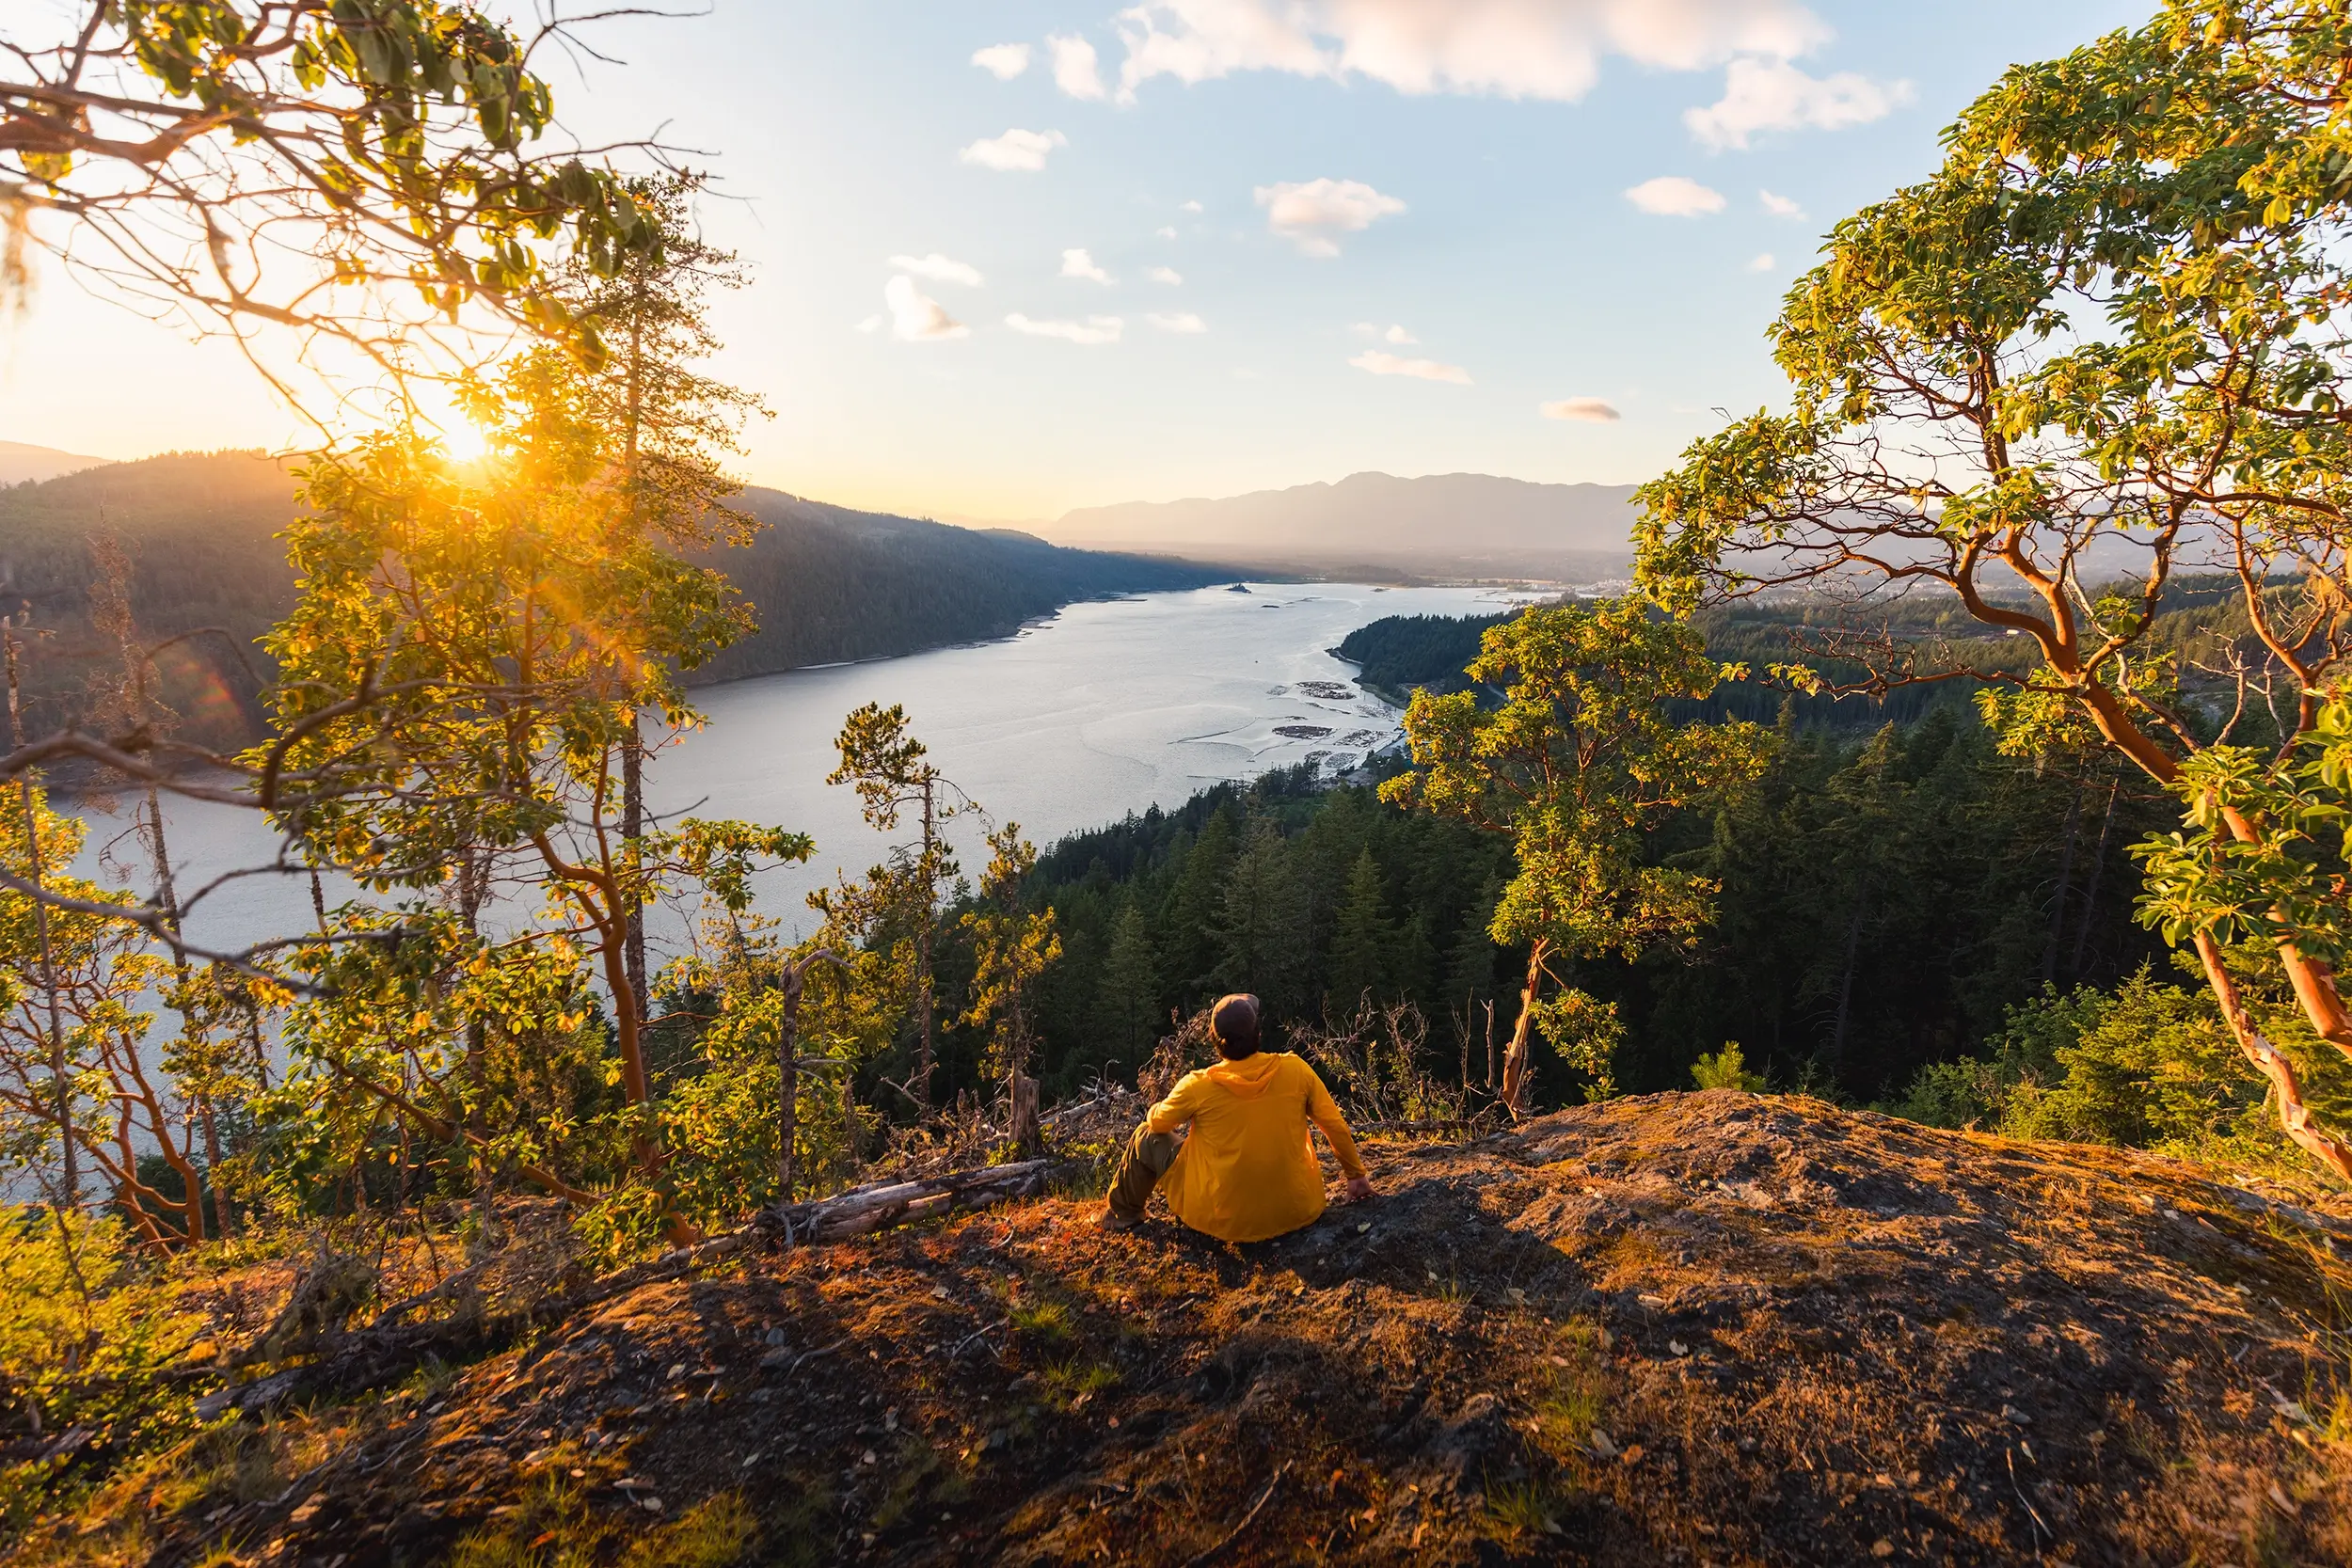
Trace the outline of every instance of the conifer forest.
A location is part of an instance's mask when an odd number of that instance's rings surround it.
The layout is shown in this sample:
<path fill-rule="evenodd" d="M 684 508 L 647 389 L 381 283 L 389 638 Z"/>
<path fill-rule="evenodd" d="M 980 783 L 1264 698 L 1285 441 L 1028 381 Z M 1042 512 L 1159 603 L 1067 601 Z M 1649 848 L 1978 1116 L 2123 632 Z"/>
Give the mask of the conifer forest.
<path fill-rule="evenodd" d="M 1755 412 L 1723 412 L 1631 492 L 1622 580 L 1524 583 L 1488 613 L 1365 615 L 1334 649 L 1380 740 L 1234 777 L 1069 833 L 1025 829 L 901 700 L 846 702 L 814 737 L 850 834 L 741 810 L 682 758 L 723 681 L 999 641 L 1109 599 L 1218 589 L 1246 574 L 1203 552 L 912 520 L 746 485 L 747 457 L 775 420 L 832 430 L 834 393 L 741 387 L 722 333 L 772 285 L 711 234 L 724 156 L 568 139 L 598 23 L 459 0 L 65 0 L 0 16 L 0 304 L 41 311 L 32 269 L 230 350 L 306 434 L 283 450 L 173 455 L 0 490 L 0 1554 L 27 1564 L 1128 1563 L 2352 1561 L 2352 80 L 2339 0 L 2186 0 L 1979 86 L 1915 179 L 1829 215 L 1763 333 L 1779 386 Z M 1333 1195 L 1273 1239 L 1225 1240 L 1178 1218 L 1168 1179 L 1140 1218 L 1116 1209 L 1172 1088 L 1243 1071 L 1227 994 L 1257 997 L 1259 1043 L 1311 1067 L 1357 1140 L 1285 1125 Z M 1210 9 L 1168 2 L 1122 13 L 1130 61 L 1115 90 L 1073 35 L 1039 55 L 1065 98 L 1129 105 L 1155 75 L 1374 71 L 1343 7 L 1234 8 L 1313 35 L 1289 66 L 1180 50 Z M 1406 203 L 1329 179 L 1257 189 L 1249 220 L 1302 267 L 1332 264 Z M 885 315 L 838 330 L 913 352 L 964 340 L 979 269 L 940 254 L 893 257 Z M 1348 367 L 1441 395 L 1474 382 L 1399 325 L 1359 325 Z M 964 147 L 957 166 L 1017 182 L 1081 156 L 1071 135 L 1018 129 Z M 1131 341 L 1108 306 L 1004 330 L 1073 355 Z M 1748 40 L 1706 57 L 1827 91 L 1815 129 L 1863 100 Z M 1183 284 L 1067 248 L 1057 287 Z M 1605 434 L 1618 410 L 1580 396 L 1544 413 Z M 1000 83 L 1030 69 L 1025 43 L 972 56 Z M 1736 94 L 1690 123 L 1737 149 Z M 1207 337 L 1200 315 L 1159 312 L 1152 343 Z M 1654 216 L 1687 185 L 1662 178 L 1623 195 Z"/>

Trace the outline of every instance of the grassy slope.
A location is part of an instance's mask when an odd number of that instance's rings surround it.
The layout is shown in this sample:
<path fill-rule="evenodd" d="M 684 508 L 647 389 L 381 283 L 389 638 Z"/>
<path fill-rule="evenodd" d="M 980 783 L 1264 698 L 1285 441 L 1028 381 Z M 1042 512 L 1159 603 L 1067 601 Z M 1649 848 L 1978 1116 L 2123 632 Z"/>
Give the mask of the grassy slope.
<path fill-rule="evenodd" d="M 1228 1249 L 1158 1221 L 1127 1237 L 1097 1231 L 1087 1197 L 1053 1198 L 640 1289 L 508 1352 L 391 1394 L 230 1430 L 194 1462 L 117 1486 L 96 1526 L 64 1522 L 19 1560 L 94 1560 L 134 1532 L 160 1563 L 230 1547 L 237 1560 L 538 1561 L 576 1543 L 584 1561 L 1183 1564 L 1222 1540 L 1229 1563 L 1750 1562 L 2321 1561 L 2352 1560 L 2352 1419 L 2346 1417 L 2340 1222 L 2300 1222 L 2181 1164 L 2126 1151 L 2022 1144 L 1719 1090 L 1563 1111 L 1470 1145 L 1367 1139 L 1380 1198 L 1276 1242 Z"/>

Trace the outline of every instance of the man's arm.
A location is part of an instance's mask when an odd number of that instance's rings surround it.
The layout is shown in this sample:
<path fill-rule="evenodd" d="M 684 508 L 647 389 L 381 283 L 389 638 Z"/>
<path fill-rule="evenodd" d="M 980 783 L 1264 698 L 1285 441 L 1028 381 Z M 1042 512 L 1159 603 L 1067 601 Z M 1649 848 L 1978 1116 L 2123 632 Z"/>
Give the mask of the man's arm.
<path fill-rule="evenodd" d="M 1350 1200 L 1359 1200 L 1374 1196 L 1369 1178 L 1345 1120 L 1318 1074 L 1307 1067 L 1310 1082 L 1307 1109 L 1311 1119 L 1322 1131 L 1347 1179 L 1346 1195 Z"/>
<path fill-rule="evenodd" d="M 1176 1084 L 1166 1097 L 1152 1107 L 1145 1119 L 1146 1130 L 1152 1134 L 1171 1133 L 1188 1124 L 1197 1113 L 1198 1082 L 1200 1073 L 1188 1073 Z"/>

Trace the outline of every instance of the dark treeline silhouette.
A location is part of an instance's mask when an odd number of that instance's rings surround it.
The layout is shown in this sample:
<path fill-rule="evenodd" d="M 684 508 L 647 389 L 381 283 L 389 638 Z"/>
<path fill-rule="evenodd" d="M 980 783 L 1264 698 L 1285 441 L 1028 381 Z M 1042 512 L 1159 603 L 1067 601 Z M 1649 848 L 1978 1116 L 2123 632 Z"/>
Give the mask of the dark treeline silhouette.
<path fill-rule="evenodd" d="M 1400 702 L 1412 688 L 1424 687 L 1441 693 L 1463 689 L 1468 683 L 1461 671 L 1477 655 L 1484 630 L 1507 617 L 1503 615 L 1467 617 L 1420 614 L 1383 617 L 1349 633 L 1334 650 L 1339 657 L 1358 665 L 1360 684 Z"/>

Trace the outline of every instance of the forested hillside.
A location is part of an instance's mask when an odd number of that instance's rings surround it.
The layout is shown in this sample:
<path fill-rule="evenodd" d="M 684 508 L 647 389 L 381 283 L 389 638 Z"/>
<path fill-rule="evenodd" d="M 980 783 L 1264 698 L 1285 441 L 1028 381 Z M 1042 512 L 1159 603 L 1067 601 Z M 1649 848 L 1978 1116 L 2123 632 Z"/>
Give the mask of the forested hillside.
<path fill-rule="evenodd" d="M 1481 633 L 1504 616 L 1466 617 L 1416 615 L 1384 617 L 1350 632 L 1334 652 L 1359 666 L 1359 684 L 1401 705 L 1414 688 L 1426 687 L 1441 692 L 1459 689 L 1466 684 L 1461 670 L 1477 654 Z"/>
<path fill-rule="evenodd" d="M 33 645 L 26 674 L 35 728 L 71 709 L 100 662 L 119 657 L 102 645 L 89 622 L 93 534 L 112 531 L 129 559 L 128 597 L 139 637 L 150 643 L 194 633 L 157 660 L 190 736 L 227 745 L 257 733 L 257 696 L 270 671 L 256 640 L 295 603 L 296 584 L 278 536 L 298 514 L 294 481 L 284 465 L 250 452 L 174 453 L 0 490 L 0 600 L 46 636 Z M 1074 600 L 1104 594 L 1197 586 L 1219 579 L 1214 568 L 1141 557 L 1061 548 L 1018 533 L 980 531 L 825 505 L 755 486 L 735 503 L 765 525 L 749 546 L 712 556 L 756 610 L 760 628 L 691 673 L 691 681 L 720 680 L 997 637 Z"/>
<path fill-rule="evenodd" d="M 859 512 L 754 486 L 735 502 L 765 525 L 750 545 L 712 558 L 759 610 L 759 629 L 712 658 L 692 678 L 717 680 L 823 663 L 901 655 L 924 648 L 1009 635 L 1023 623 L 1077 600 L 1111 594 L 1199 587 L 1232 576 L 1214 567 L 1163 559 L 1059 547 L 1018 531 L 969 530 L 887 515 Z"/>
<path fill-rule="evenodd" d="M 1653 837 L 1651 856 L 1720 880 L 1717 921 L 1693 952 L 1577 963 L 1572 983 L 1618 1006 L 1629 1028 L 1617 1079 L 1630 1092 L 1688 1086 L 1694 1061 L 1732 1041 L 1776 1081 L 1863 1101 L 1898 1096 L 1923 1066 L 1974 1052 L 2047 986 L 2108 985 L 2162 958 L 2162 944 L 2132 922 L 2137 878 L 2124 848 L 2169 818 L 2155 792 L 2105 764 L 2054 768 L 2002 758 L 1972 717 L 1940 708 L 1920 723 L 1863 736 L 1789 729 L 1759 785 L 1717 812 L 1685 816 Z M 1316 1025 L 1355 1013 L 1359 1000 L 1414 1003 L 1431 1025 L 1425 1064 L 1450 1076 L 1467 1050 L 1474 1081 L 1487 1077 L 1486 1004 L 1495 1003 L 1497 1046 L 1509 1033 L 1523 955 L 1497 948 L 1486 929 L 1511 863 L 1507 847 L 1454 822 L 1383 806 L 1362 786 L 1319 790 L 1302 775 L 1281 774 L 1066 840 L 1041 855 L 1032 892 L 1057 912 L 1066 957 L 1044 980 L 1041 1021 L 1051 1084 L 1065 1093 L 1111 1062 L 1133 1071 L 1176 1011 L 1187 1014 L 1222 990 L 1255 990 L 1285 1024 Z M 1542 1104 L 1574 1102 L 1579 1078 L 1539 1047 L 1536 1088 Z"/>

